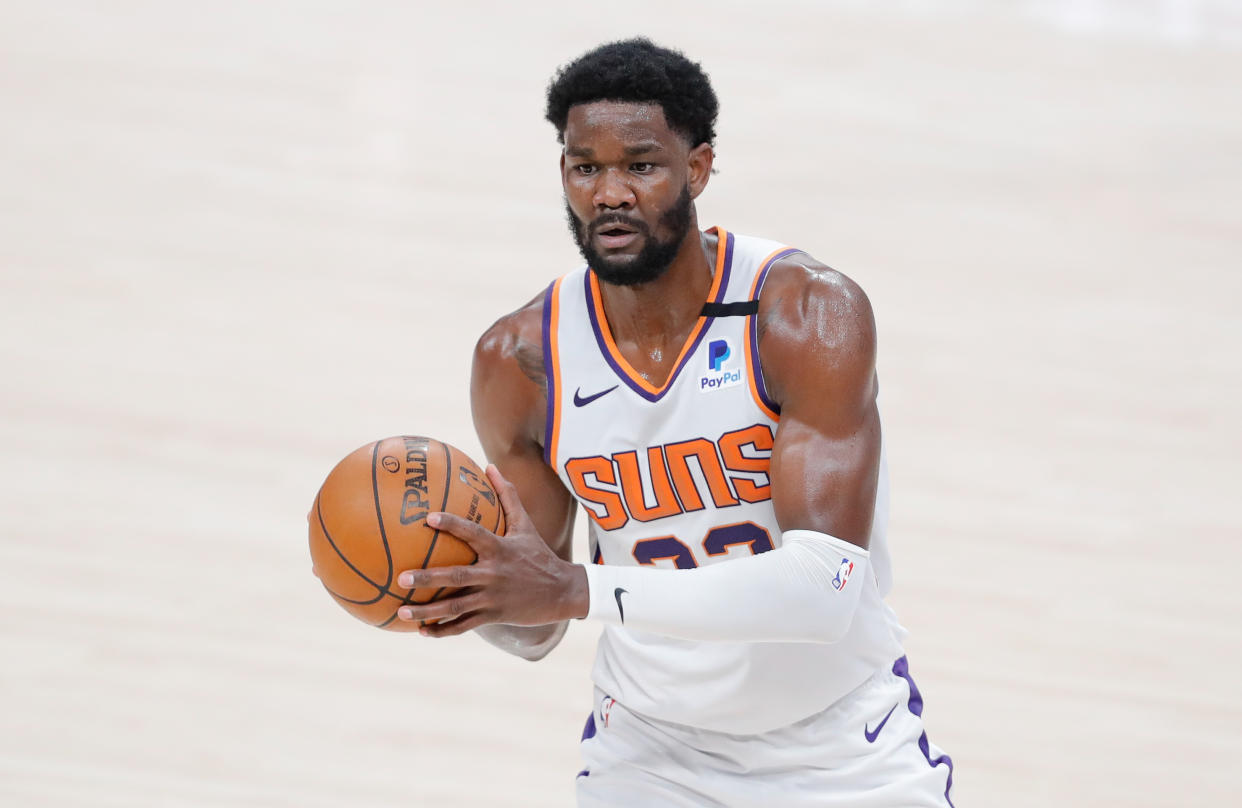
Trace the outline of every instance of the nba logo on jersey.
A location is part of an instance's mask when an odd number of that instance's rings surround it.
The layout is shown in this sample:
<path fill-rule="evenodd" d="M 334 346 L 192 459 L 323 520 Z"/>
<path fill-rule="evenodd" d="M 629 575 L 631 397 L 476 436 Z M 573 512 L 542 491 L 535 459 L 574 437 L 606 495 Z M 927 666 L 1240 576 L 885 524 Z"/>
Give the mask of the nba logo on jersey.
<path fill-rule="evenodd" d="M 735 355 L 728 339 L 718 339 L 710 342 L 708 346 L 707 357 L 708 373 L 700 378 L 699 387 L 700 392 L 710 392 L 741 384 L 742 380 L 742 369 L 728 369 L 729 359 Z"/>
<path fill-rule="evenodd" d="M 840 565 L 835 578 L 831 581 L 833 588 L 839 591 L 844 588 L 853 569 L 853 563 L 847 558 L 843 558 Z"/>
<path fill-rule="evenodd" d="M 616 702 L 612 697 L 605 696 L 601 702 L 600 713 L 602 725 L 606 728 L 609 726 L 611 711 Z"/>

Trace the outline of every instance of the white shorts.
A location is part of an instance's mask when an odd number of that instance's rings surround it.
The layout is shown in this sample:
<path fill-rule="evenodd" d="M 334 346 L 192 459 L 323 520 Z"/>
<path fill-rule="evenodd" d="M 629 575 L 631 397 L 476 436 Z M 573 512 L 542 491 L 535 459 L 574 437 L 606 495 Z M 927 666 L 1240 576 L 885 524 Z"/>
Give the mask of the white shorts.
<path fill-rule="evenodd" d="M 882 670 L 831 707 L 790 726 L 755 735 L 735 735 L 702 730 L 640 716 L 597 689 L 595 708 L 586 725 L 581 746 L 585 766 L 576 779 L 579 808 L 603 806 L 718 806 L 766 808 L 773 806 L 849 806 L 853 808 L 886 808 L 924 806 L 951 808 L 952 761 L 929 743 L 921 721 L 922 698 L 909 674 L 905 656 L 887 670 Z"/>

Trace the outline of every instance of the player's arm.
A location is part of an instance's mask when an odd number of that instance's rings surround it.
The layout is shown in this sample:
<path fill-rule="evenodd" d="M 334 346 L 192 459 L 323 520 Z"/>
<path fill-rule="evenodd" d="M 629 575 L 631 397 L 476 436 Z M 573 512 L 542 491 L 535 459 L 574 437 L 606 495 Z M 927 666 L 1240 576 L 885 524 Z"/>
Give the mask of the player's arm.
<path fill-rule="evenodd" d="M 768 393 L 781 407 L 769 471 L 775 515 L 782 530 L 809 530 L 828 534 L 862 548 L 868 549 L 878 480 L 881 437 L 877 405 L 876 332 L 871 305 L 861 288 L 845 276 L 799 253 L 772 269 L 761 300 L 759 314 L 760 360 Z"/>
<path fill-rule="evenodd" d="M 478 525 L 453 515 L 429 514 L 428 523 L 440 524 L 476 549 L 481 561 L 472 567 L 421 570 L 409 586 L 478 586 L 479 592 L 463 597 L 470 609 L 481 603 L 475 618 L 427 627 L 424 632 L 439 637 L 471 628 L 478 621 L 536 624 L 552 619 L 587 616 L 633 628 L 692 640 L 837 642 L 848 633 L 869 568 L 868 541 L 877 481 L 880 437 L 875 401 L 875 330 L 869 303 L 859 288 L 843 276 L 808 260 L 805 264 L 789 262 L 774 268 L 760 303 L 760 359 L 782 411 L 770 465 L 774 509 L 783 531 L 781 547 L 763 554 L 690 570 L 569 564 L 549 552 L 520 505 L 515 487 L 489 468 L 510 522 L 509 541 L 498 541 Z M 409 610 L 423 620 L 458 615 L 451 598 Z M 531 568 L 518 569 L 517 559 L 538 557 L 540 547 L 550 558 Z"/>
<path fill-rule="evenodd" d="M 471 399 L 474 424 L 487 457 L 513 485 L 538 533 L 559 558 L 571 562 L 575 502 L 556 474 L 543 460 L 543 448 L 547 387 L 542 350 L 541 315 L 543 300 L 542 294 L 524 308 L 493 325 L 477 343 L 472 369 Z M 542 658 L 562 639 L 568 622 L 561 620 L 555 623 L 528 627 L 498 624 L 480 626 L 477 630 L 489 643 L 530 660 Z"/>
<path fill-rule="evenodd" d="M 512 493 L 522 504 L 532 526 L 557 559 L 571 562 L 574 501 L 554 471 L 543 460 L 543 448 L 547 387 L 542 355 L 541 312 L 543 295 L 494 324 L 477 342 L 472 366 L 471 401 L 474 424 L 486 456 L 512 485 Z M 445 600 L 459 607 L 456 621 L 475 620 L 479 634 L 494 646 L 532 661 L 541 658 L 560 642 L 566 627 L 566 620 L 558 620 L 540 625 L 520 626 L 497 623 L 488 624 L 462 599 Z M 529 552 L 520 563 L 538 566 L 549 561 L 541 552 Z M 511 534 L 516 527 L 510 507 L 506 509 Z"/>

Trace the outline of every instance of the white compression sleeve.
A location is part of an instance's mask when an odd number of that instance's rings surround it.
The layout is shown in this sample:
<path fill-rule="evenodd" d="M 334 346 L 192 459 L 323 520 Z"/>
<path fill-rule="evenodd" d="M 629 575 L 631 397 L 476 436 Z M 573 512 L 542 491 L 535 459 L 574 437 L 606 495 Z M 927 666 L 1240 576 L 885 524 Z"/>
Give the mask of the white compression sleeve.
<path fill-rule="evenodd" d="M 673 570 L 586 564 L 590 602 L 587 618 L 689 640 L 818 642 L 831 643 L 843 639 L 852 621 L 865 579 L 869 574 L 869 551 L 824 533 L 794 529 L 782 534 L 782 546 L 765 553 L 689 570 Z"/>

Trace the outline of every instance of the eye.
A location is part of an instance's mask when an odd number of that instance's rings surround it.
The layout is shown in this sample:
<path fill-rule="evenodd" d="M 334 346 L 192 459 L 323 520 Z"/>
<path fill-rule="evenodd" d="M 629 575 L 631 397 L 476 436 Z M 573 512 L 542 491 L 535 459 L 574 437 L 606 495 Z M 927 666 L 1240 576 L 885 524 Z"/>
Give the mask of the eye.
<path fill-rule="evenodd" d="M 590 164 L 581 164 L 574 166 L 572 170 L 577 174 L 586 176 L 595 173 L 596 167 Z"/>
<path fill-rule="evenodd" d="M 631 165 L 631 171 L 642 174 L 643 173 L 648 173 L 654 169 L 654 164 L 649 162 L 637 162 L 632 164 Z"/>

